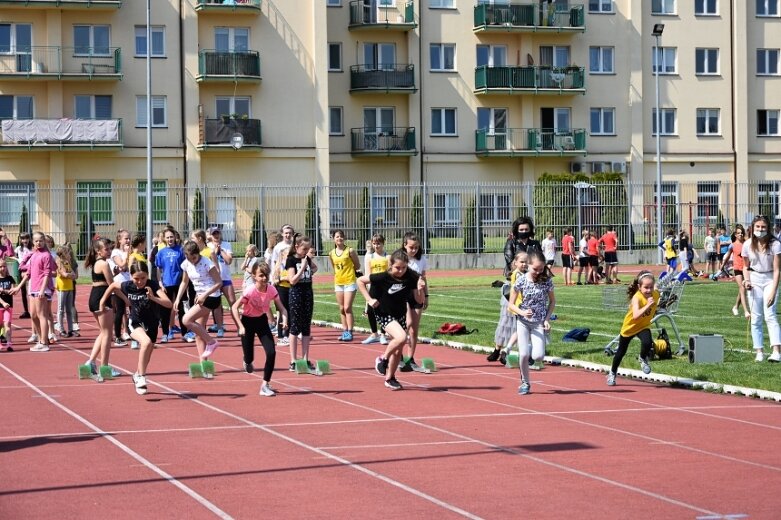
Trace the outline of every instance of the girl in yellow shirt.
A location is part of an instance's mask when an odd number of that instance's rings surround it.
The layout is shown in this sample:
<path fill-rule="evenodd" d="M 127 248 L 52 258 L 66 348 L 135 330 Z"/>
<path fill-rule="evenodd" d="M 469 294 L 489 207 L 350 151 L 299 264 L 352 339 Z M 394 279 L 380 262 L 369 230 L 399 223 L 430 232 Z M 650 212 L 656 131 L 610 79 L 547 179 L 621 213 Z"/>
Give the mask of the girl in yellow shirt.
<path fill-rule="evenodd" d="M 608 375 L 607 382 L 608 386 L 615 386 L 617 371 L 632 338 L 637 337 L 641 342 L 641 347 L 639 360 L 643 373 L 648 374 L 652 371 L 649 359 L 653 343 L 650 326 L 656 311 L 660 293 L 655 288 L 655 282 L 654 275 L 648 271 L 641 271 L 633 281 L 627 291 L 630 304 L 621 328 L 617 352 L 614 356 L 610 373 Z"/>
<path fill-rule="evenodd" d="M 334 284 L 337 303 L 340 309 L 340 316 L 343 332 L 338 341 L 352 341 L 354 320 L 352 308 L 357 289 L 356 279 L 357 281 L 356 271 L 360 270 L 360 261 L 355 251 L 345 245 L 345 234 L 343 230 L 338 229 L 333 232 L 335 247 L 329 254 L 334 271 Z"/>

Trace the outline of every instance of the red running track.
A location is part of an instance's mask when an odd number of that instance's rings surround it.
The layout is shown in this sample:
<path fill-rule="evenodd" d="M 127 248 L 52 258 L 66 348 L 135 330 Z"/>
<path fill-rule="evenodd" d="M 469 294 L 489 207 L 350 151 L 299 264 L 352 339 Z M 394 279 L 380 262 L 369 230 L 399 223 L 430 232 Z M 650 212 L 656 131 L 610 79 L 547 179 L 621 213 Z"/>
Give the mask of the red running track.
<path fill-rule="evenodd" d="M 422 344 L 417 357 L 434 356 L 440 370 L 433 374 L 399 374 L 405 391 L 389 392 L 372 367 L 380 346 L 337 342 L 338 331 L 315 327 L 312 358 L 330 360 L 334 374 L 322 377 L 288 373 L 287 349 L 280 347 L 273 382 L 279 393 L 275 398 L 258 397 L 261 375 L 243 373 L 239 340 L 230 331 L 213 357 L 219 372 L 214 380 L 190 380 L 186 366 L 196 360 L 195 346 L 177 341 L 155 351 L 149 371 L 150 393 L 136 396 L 129 374 L 135 369 L 137 354 L 126 347 L 112 350 L 112 362 L 125 375 L 102 384 L 76 379 L 76 367 L 86 359 L 94 336 L 94 322 L 85 310 L 82 315 L 82 338 L 64 341 L 47 353 L 30 353 L 20 340 L 27 338 L 29 321 L 17 319 L 16 352 L 0 354 L 0 390 L 3 420 L 0 426 L 0 518 L 251 518 L 669 518 L 777 518 L 781 500 L 775 488 L 781 480 L 781 406 L 745 398 L 684 390 L 619 378 L 618 387 L 607 387 L 602 374 L 554 366 L 532 374 L 532 395 L 518 396 L 518 371 L 487 363 L 482 355 Z M 263 351 L 258 347 L 255 366 L 263 365 Z"/>

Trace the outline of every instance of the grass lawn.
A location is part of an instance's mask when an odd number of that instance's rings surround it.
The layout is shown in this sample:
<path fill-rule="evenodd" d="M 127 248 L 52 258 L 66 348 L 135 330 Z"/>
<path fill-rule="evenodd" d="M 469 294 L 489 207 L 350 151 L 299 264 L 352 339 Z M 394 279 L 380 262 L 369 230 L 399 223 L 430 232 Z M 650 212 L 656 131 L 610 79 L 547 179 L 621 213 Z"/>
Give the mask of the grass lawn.
<path fill-rule="evenodd" d="M 733 282 L 717 282 L 689 282 L 685 288 L 676 319 L 683 341 L 687 343 L 689 334 L 717 333 L 725 336 L 724 364 L 690 364 L 686 356 L 652 363 L 654 372 L 675 376 L 781 392 L 781 364 L 755 363 L 746 319 L 732 315 L 731 310 L 738 288 Z M 555 291 L 557 304 L 548 355 L 609 364 L 611 359 L 603 353 L 604 346 L 619 332 L 625 310 L 604 310 L 603 305 L 603 286 L 557 286 Z M 455 278 L 430 278 L 430 304 L 422 319 L 421 335 L 430 337 L 442 322 L 460 322 L 479 331 L 470 335 L 457 337 L 456 341 L 491 347 L 498 316 L 500 290 L 489 286 L 496 276 L 475 276 Z M 331 284 L 315 284 L 315 319 L 339 323 L 339 316 Z M 592 330 L 588 341 L 583 343 L 564 343 L 561 336 L 574 327 L 587 327 Z M 638 369 L 639 341 L 633 340 L 621 367 Z M 356 326 L 369 328 L 367 320 L 361 316 L 364 302 L 359 293 L 354 306 Z M 673 352 L 677 352 L 677 344 L 672 330 L 668 326 Z M 766 355 L 771 351 L 765 338 Z M 560 283 L 562 278 L 558 277 L 554 281 Z"/>

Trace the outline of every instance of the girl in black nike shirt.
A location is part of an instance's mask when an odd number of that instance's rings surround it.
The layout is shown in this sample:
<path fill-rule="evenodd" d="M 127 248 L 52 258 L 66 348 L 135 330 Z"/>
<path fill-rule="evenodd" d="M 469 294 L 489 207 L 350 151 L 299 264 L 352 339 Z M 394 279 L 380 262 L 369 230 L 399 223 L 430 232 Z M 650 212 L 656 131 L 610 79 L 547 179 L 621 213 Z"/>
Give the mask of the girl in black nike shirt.
<path fill-rule="evenodd" d="M 387 349 L 388 357 L 379 356 L 376 360 L 376 371 L 385 377 L 385 386 L 393 390 L 399 390 L 403 388 L 394 376 L 401 359 L 402 350 L 406 340 L 406 321 L 407 303 L 412 296 L 421 306 L 425 301 L 426 281 L 415 272 L 408 268 L 409 257 L 404 250 L 400 249 L 391 254 L 388 272 L 362 276 L 357 280 L 359 289 L 370 307 L 374 308 L 377 321 L 391 338 Z M 367 288 L 367 284 L 371 284 L 371 292 Z"/>

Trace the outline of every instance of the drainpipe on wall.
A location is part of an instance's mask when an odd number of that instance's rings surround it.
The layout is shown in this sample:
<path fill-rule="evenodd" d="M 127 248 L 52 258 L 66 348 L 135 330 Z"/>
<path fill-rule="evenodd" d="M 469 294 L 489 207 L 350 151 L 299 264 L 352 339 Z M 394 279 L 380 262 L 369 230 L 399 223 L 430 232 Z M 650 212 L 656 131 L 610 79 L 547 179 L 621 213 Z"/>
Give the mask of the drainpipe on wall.
<path fill-rule="evenodd" d="M 187 159 L 187 142 L 185 116 L 185 92 L 184 47 L 184 37 L 183 33 L 184 29 L 184 0 L 179 0 L 179 14 L 180 18 L 179 23 L 179 60 L 180 80 L 180 113 L 181 111 L 180 123 L 182 140 L 183 162 L 183 178 L 184 186 L 187 187 L 187 176 L 188 172 Z"/>

